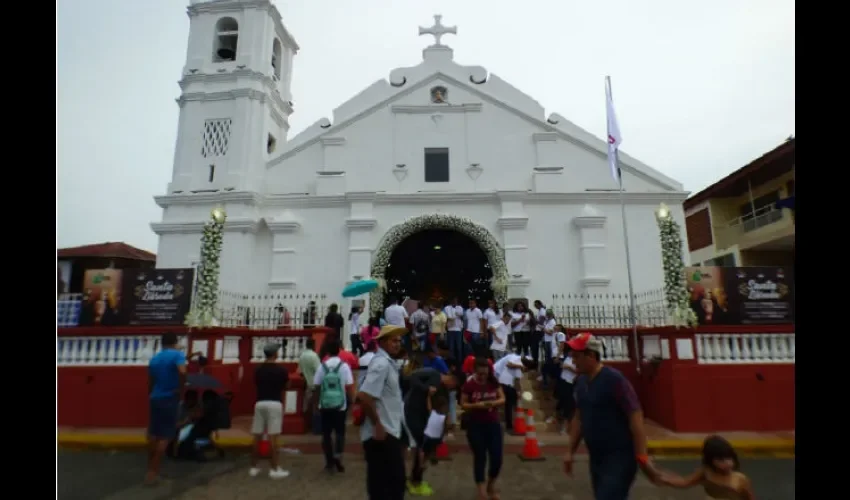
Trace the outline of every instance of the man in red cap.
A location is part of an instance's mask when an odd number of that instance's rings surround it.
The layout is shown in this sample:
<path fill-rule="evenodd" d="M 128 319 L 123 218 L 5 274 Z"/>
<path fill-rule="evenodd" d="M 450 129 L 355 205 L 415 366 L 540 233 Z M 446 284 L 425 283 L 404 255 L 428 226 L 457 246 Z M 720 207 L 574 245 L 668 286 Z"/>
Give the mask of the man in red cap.
<path fill-rule="evenodd" d="M 574 419 L 569 431 L 570 447 L 564 458 L 564 468 L 568 476 L 572 474 L 573 456 L 583 438 L 588 450 L 592 486 L 596 500 L 627 500 L 639 466 L 652 482 L 656 482 L 659 476 L 657 471 L 647 455 L 647 443 L 643 415 L 639 401 L 632 385 L 619 370 L 603 365 L 601 361 L 604 349 L 602 342 L 590 333 L 581 333 L 566 343 L 573 353 L 572 358 L 580 375 L 575 382 L 576 409 Z"/>

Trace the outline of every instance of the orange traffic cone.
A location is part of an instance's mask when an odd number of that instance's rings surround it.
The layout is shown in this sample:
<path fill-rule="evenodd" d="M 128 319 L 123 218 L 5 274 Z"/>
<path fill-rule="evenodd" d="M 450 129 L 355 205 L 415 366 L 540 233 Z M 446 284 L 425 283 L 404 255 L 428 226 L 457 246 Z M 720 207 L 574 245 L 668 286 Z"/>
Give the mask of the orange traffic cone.
<path fill-rule="evenodd" d="M 271 444 L 268 435 L 264 434 L 262 438 L 258 444 L 258 453 L 261 458 L 267 458 L 271 456 Z"/>
<path fill-rule="evenodd" d="M 516 436 L 524 436 L 527 430 L 526 427 L 526 418 L 524 414 L 524 409 L 518 407 L 515 411 L 515 415 L 513 425 L 512 434 Z"/>
<path fill-rule="evenodd" d="M 533 416 L 533 410 L 529 409 L 527 412 L 527 418 L 525 440 L 523 451 L 519 456 L 520 459 L 524 461 L 541 461 L 545 460 L 540 451 L 539 444 L 537 440 Z"/>
<path fill-rule="evenodd" d="M 435 459 L 442 461 L 447 461 L 451 460 L 451 456 L 449 454 L 449 448 L 445 442 L 441 442 L 437 447 L 435 451 Z"/>

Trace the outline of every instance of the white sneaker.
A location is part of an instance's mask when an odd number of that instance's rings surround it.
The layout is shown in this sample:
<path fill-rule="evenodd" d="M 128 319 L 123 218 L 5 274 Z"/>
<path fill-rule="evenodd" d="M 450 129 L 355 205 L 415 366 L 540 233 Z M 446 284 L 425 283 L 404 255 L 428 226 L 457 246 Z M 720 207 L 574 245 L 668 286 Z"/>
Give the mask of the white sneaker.
<path fill-rule="evenodd" d="M 252 467 L 251 469 L 250 467 L 249 473 L 250 477 L 256 477 L 261 471 L 261 469 L 257 467 Z"/>
<path fill-rule="evenodd" d="M 279 468 L 275 469 L 277 470 L 270 470 L 269 473 L 269 477 L 272 479 L 282 479 L 287 477 L 290 475 L 289 471 Z"/>

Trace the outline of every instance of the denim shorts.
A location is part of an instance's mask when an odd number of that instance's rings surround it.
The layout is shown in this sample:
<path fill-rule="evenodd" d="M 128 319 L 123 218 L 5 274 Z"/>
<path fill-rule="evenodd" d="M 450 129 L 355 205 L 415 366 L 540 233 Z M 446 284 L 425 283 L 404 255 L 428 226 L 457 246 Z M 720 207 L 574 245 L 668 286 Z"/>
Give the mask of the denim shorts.
<path fill-rule="evenodd" d="M 176 398 L 162 398 L 160 399 L 152 399 L 149 401 L 150 407 L 150 412 L 148 433 L 151 437 L 159 439 L 171 439 L 176 435 L 179 409 L 179 400 Z"/>

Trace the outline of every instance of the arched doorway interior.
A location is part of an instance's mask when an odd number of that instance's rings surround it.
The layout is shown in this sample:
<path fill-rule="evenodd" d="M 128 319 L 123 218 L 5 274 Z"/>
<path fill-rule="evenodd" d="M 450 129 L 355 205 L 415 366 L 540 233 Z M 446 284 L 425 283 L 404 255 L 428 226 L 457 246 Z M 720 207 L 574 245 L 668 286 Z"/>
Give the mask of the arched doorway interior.
<path fill-rule="evenodd" d="M 386 278 L 388 267 L 397 247 L 409 238 L 419 233 L 432 230 L 447 230 L 459 233 L 478 245 L 485 256 L 492 275 L 490 286 L 496 301 L 507 300 L 508 273 L 504 250 L 491 233 L 484 227 L 467 218 L 449 214 L 422 214 L 407 220 L 390 228 L 382 238 L 374 254 L 371 269 L 371 277 L 385 284 L 380 288 L 370 292 L 370 307 L 372 314 L 380 314 L 385 306 L 384 301 L 387 289 Z M 432 251 L 435 244 L 431 243 Z M 474 291 L 478 287 L 471 287 Z"/>
<path fill-rule="evenodd" d="M 454 297 L 458 297 L 463 305 L 469 298 L 474 298 L 483 304 L 494 296 L 491 284 L 493 273 L 486 255 L 478 243 L 460 232 L 443 229 L 429 229 L 414 234 L 402 241 L 393 251 L 385 273 L 386 289 L 384 295 L 384 304 L 388 304 L 391 297 L 409 297 L 432 305 L 436 304 L 440 305 Z"/>

